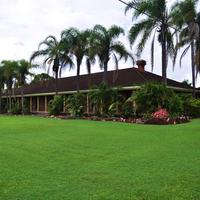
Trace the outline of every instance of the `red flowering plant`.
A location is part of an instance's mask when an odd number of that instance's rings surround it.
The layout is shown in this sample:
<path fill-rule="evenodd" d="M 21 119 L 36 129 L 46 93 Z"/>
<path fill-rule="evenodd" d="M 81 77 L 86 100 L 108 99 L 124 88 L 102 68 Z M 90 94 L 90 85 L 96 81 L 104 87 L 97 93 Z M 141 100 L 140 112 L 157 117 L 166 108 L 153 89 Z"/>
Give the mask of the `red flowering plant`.
<path fill-rule="evenodd" d="M 163 109 L 160 109 L 154 113 L 152 114 L 153 118 L 160 119 L 165 119 L 169 118 L 169 112 L 165 109 L 161 108 Z"/>

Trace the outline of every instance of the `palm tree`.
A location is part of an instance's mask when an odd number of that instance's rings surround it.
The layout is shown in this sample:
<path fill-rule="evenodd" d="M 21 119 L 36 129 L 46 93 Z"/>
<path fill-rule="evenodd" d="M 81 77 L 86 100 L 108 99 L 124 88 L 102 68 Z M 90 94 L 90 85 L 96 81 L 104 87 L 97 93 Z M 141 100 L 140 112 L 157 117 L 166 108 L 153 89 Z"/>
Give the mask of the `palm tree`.
<path fill-rule="evenodd" d="M 3 69 L 3 75 L 5 79 L 5 83 L 6 85 L 9 98 L 9 111 L 11 111 L 12 103 L 11 96 L 12 98 L 12 89 L 14 85 L 14 80 L 15 80 L 17 75 L 16 70 L 18 67 L 18 62 L 15 61 L 5 60 L 1 62 L 1 65 Z"/>
<path fill-rule="evenodd" d="M 105 82 L 102 82 L 99 86 L 95 86 L 90 90 L 89 94 L 90 100 L 91 98 L 91 103 L 92 103 L 95 109 L 96 114 L 107 114 L 109 106 L 113 103 L 113 98 L 116 98 L 116 91 L 108 86 Z"/>
<path fill-rule="evenodd" d="M 162 75 L 163 83 L 167 85 L 167 71 L 168 55 L 173 56 L 174 52 L 173 35 L 172 30 L 176 31 L 172 28 L 173 22 L 170 9 L 168 12 L 166 0 L 133 0 L 126 5 L 125 12 L 126 13 L 134 8 L 135 8 L 133 12 L 133 20 L 137 20 L 139 17 L 144 16 L 132 26 L 129 32 L 129 39 L 131 46 L 135 43 L 138 36 L 142 35 L 139 43 L 137 47 L 137 54 L 139 58 L 143 50 L 148 39 L 152 36 L 151 49 L 151 56 L 152 70 L 154 66 L 154 48 L 155 38 L 157 37 L 162 49 Z"/>
<path fill-rule="evenodd" d="M 48 71 L 49 71 L 51 67 L 53 72 L 54 72 L 55 78 L 55 92 L 57 95 L 58 91 L 58 75 L 60 74 L 61 77 L 62 69 L 67 66 L 70 66 L 68 67 L 72 68 L 73 64 L 71 57 L 68 54 L 68 52 L 66 52 L 66 46 L 61 42 L 57 40 L 55 36 L 50 35 L 43 41 L 39 44 L 38 50 L 34 52 L 31 56 L 30 60 L 31 62 L 37 57 L 45 57 L 44 61 L 44 65 L 48 65 Z"/>
<path fill-rule="evenodd" d="M 117 37 L 118 39 L 121 34 L 124 34 L 124 30 L 120 27 L 115 25 L 113 25 L 108 29 L 107 29 L 101 25 L 95 25 L 93 29 L 93 32 L 91 36 L 90 41 L 91 43 L 89 52 L 92 57 L 95 55 L 99 58 L 100 68 L 104 70 L 104 73 L 103 80 L 106 81 L 106 77 L 108 69 L 108 64 L 111 58 L 112 55 L 113 57 L 115 62 L 115 66 L 117 70 L 118 68 L 118 62 L 123 58 L 124 58 L 126 62 L 129 56 L 133 61 L 133 58 L 131 54 L 127 51 L 125 47 L 120 41 L 116 41 Z"/>
<path fill-rule="evenodd" d="M 62 32 L 61 35 L 62 40 L 64 44 L 68 44 L 64 46 L 66 47 L 69 45 L 70 47 L 69 49 L 67 48 L 67 52 L 68 51 L 74 56 L 76 60 L 77 76 L 77 92 L 79 92 L 80 86 L 79 87 L 80 71 L 81 66 L 84 56 L 87 54 L 88 50 L 88 40 L 91 31 L 87 30 L 83 31 L 81 31 L 76 28 L 72 28 L 74 27 L 67 29 Z"/>
<path fill-rule="evenodd" d="M 37 67 L 37 65 L 32 65 L 27 61 L 23 59 L 19 61 L 18 62 L 18 66 L 16 70 L 17 76 L 18 85 L 21 86 L 21 100 L 22 112 L 23 115 L 24 111 L 24 90 L 23 86 L 26 84 L 26 80 L 28 75 L 33 75 L 30 73 L 30 69 Z"/>
<path fill-rule="evenodd" d="M 175 3 L 173 7 L 173 12 L 175 17 L 174 20 L 177 27 L 177 28 L 181 30 L 180 35 L 180 40 L 177 44 L 177 49 L 179 49 L 185 46 L 187 46 L 186 47 L 181 56 L 180 61 L 180 66 L 181 64 L 182 58 L 186 55 L 189 49 L 191 49 L 191 59 L 192 79 L 193 95 L 195 98 L 196 80 L 195 81 L 196 72 L 195 74 L 196 69 L 195 68 L 197 63 L 197 67 L 198 65 L 198 59 L 196 59 L 199 51 L 199 42 L 200 36 L 198 20 L 198 16 L 196 12 L 196 8 L 198 0 L 186 0 L 184 1 Z"/>
<path fill-rule="evenodd" d="M 197 76 L 200 72 L 200 30 L 197 38 L 196 41 L 196 52 L 195 59 L 196 63 L 195 61 L 196 65 L 196 74 Z M 197 20 L 196 21 L 198 25 L 199 28 L 200 26 L 200 12 L 198 13 L 197 14 Z"/>

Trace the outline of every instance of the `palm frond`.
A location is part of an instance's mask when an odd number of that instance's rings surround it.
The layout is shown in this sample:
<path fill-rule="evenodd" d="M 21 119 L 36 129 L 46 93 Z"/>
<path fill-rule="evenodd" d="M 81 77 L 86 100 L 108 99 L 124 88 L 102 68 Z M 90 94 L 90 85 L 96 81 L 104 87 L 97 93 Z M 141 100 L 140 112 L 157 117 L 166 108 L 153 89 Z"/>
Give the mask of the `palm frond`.
<path fill-rule="evenodd" d="M 181 55 L 179 65 L 182 66 L 182 60 L 183 58 L 187 53 L 190 48 L 191 44 L 189 44 L 185 49 Z"/>
<path fill-rule="evenodd" d="M 155 25 L 155 22 L 151 19 L 144 19 L 137 23 L 132 26 L 129 32 L 129 36 L 128 36 L 130 44 L 133 45 L 139 35 L 150 27 Z"/>
<path fill-rule="evenodd" d="M 157 31 L 156 29 L 155 32 L 154 32 L 151 44 L 151 71 L 153 71 L 154 65 L 154 52 L 155 42 L 155 38 Z"/>
<path fill-rule="evenodd" d="M 124 29 L 119 26 L 113 25 L 108 29 L 108 31 L 109 37 L 113 39 L 118 38 L 122 33 L 124 35 L 125 34 Z"/>

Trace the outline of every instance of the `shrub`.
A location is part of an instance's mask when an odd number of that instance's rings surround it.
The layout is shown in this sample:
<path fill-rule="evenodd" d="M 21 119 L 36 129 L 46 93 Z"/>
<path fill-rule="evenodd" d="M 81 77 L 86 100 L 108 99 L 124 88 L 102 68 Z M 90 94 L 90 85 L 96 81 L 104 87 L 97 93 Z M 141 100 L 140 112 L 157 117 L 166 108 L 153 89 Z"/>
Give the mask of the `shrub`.
<path fill-rule="evenodd" d="M 58 95 L 55 95 L 53 99 L 51 100 L 50 101 L 48 105 L 48 110 L 50 115 L 59 115 L 63 110 L 63 97 Z"/>
<path fill-rule="evenodd" d="M 123 105 L 122 109 L 122 113 L 123 117 L 128 118 L 135 116 L 134 101 L 133 103 L 132 99 L 129 98 Z"/>
<path fill-rule="evenodd" d="M 109 114 L 109 109 L 111 104 L 119 100 L 115 100 L 118 99 L 118 90 L 115 90 L 107 85 L 105 82 L 102 82 L 99 86 L 95 86 L 90 90 L 89 95 L 91 102 L 95 108 L 96 115 L 105 115 Z"/>
<path fill-rule="evenodd" d="M 66 107 L 69 111 L 72 116 L 79 117 L 83 115 L 84 111 L 84 105 L 86 105 L 85 99 L 85 95 L 82 93 L 77 93 L 75 94 L 74 94 L 68 97 L 66 101 Z"/>
<path fill-rule="evenodd" d="M 174 118 L 175 117 L 179 117 L 177 116 L 183 115 L 183 103 L 180 97 L 173 92 L 172 94 L 171 92 L 171 96 L 169 96 L 166 102 L 166 107 L 170 114 L 170 116 Z"/>
<path fill-rule="evenodd" d="M 183 111 L 184 115 L 196 118 L 199 117 L 200 117 L 200 99 L 194 99 L 191 94 L 181 94 L 178 96 L 182 99 L 183 105 Z"/>
<path fill-rule="evenodd" d="M 20 114 L 21 114 L 22 111 L 21 106 L 19 103 L 13 103 L 11 109 L 11 114 L 17 114 L 15 115 Z"/>
<path fill-rule="evenodd" d="M 4 113 L 7 112 L 7 99 L 5 98 L 0 98 L 1 103 L 0 101 L 1 106 L 0 110 L 1 108 L 0 113 Z"/>
<path fill-rule="evenodd" d="M 140 90 L 136 92 L 135 96 L 136 108 L 137 112 L 142 114 L 147 113 L 152 113 L 162 108 L 164 108 L 168 110 L 170 114 L 170 115 L 179 114 L 177 115 L 182 114 L 183 110 L 183 105 L 181 99 L 174 92 L 174 91 L 168 88 L 164 85 L 160 84 L 149 83 L 147 84 L 142 86 Z"/>
<path fill-rule="evenodd" d="M 194 118 L 196 118 L 200 117 L 200 99 L 190 99 L 189 103 L 190 105 L 189 106 L 189 110 L 188 108 L 189 112 L 189 114 L 188 112 L 189 116 L 190 116 Z"/>
<path fill-rule="evenodd" d="M 23 113 L 25 114 L 29 114 L 30 113 L 30 109 L 29 105 L 30 107 L 28 99 L 25 98 L 24 101 L 24 106 Z"/>

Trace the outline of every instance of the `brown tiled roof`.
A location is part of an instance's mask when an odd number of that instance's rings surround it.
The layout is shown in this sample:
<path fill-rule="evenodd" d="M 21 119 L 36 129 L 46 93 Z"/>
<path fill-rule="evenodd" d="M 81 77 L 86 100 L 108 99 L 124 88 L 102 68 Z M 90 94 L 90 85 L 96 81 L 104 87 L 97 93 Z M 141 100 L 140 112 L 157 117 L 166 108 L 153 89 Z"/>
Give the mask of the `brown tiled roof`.
<path fill-rule="evenodd" d="M 139 86 L 145 83 L 150 82 L 156 82 L 161 83 L 162 79 L 162 77 L 158 75 L 148 72 L 142 72 L 140 71 L 136 68 L 130 68 L 126 69 L 122 69 L 117 71 L 108 71 L 107 74 L 107 83 L 111 86 L 119 86 L 124 87 L 135 86 Z M 49 80 L 47 81 L 43 81 L 24 86 L 24 94 L 26 95 L 44 93 L 53 93 L 55 90 L 55 81 L 53 80 Z M 91 85 L 97 85 L 101 83 L 103 79 L 103 72 L 99 72 L 101 73 L 95 73 L 90 75 L 81 75 L 80 78 L 80 90 L 85 90 L 89 89 Z M 58 92 L 75 91 L 76 91 L 76 79 L 77 81 L 76 76 L 72 76 L 74 77 L 68 77 L 59 79 L 58 82 Z M 168 86 L 170 86 L 178 88 L 191 89 L 191 87 L 186 86 L 186 85 L 176 81 L 169 79 L 167 81 Z M 20 89 L 16 89 L 15 91 L 15 95 L 20 95 Z"/>

